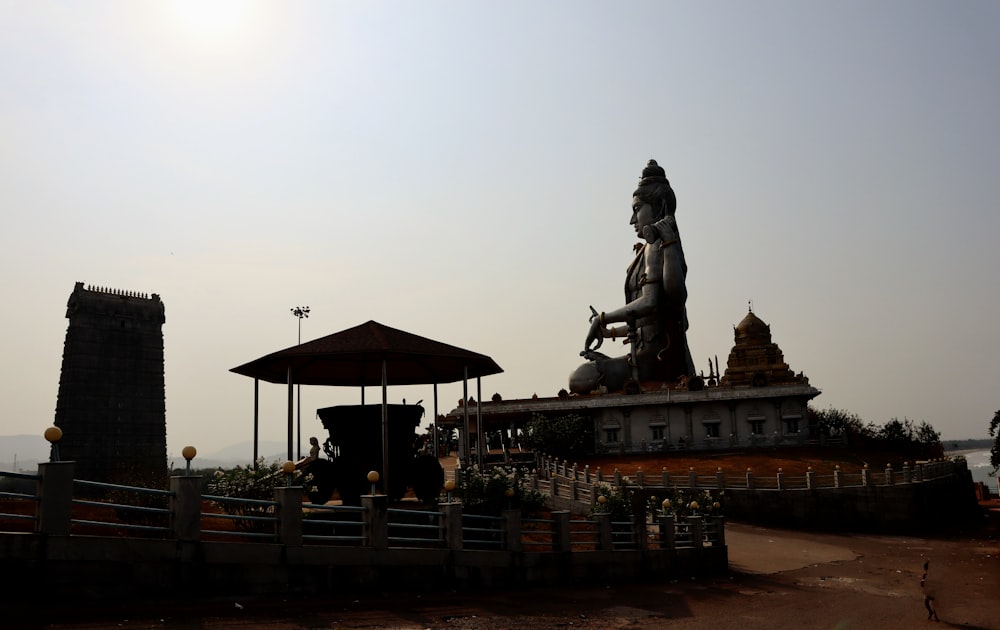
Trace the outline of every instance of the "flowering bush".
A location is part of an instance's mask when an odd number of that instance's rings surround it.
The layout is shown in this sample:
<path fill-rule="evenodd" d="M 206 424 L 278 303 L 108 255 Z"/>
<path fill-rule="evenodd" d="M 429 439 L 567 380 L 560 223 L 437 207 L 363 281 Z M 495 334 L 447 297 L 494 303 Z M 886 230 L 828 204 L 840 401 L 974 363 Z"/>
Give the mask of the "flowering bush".
<path fill-rule="evenodd" d="M 286 475 L 282 470 L 282 464 L 276 461 L 268 464 L 262 458 L 257 460 L 257 468 L 240 466 L 227 470 L 217 469 L 208 481 L 207 488 L 209 495 L 231 498 L 262 500 L 270 501 L 274 499 L 274 489 L 287 485 Z M 228 502 L 219 502 L 219 507 L 227 514 L 241 516 L 273 516 L 275 509 L 271 506 Z M 292 485 L 303 486 L 307 492 L 312 488 L 312 475 L 295 471 L 292 478 Z M 234 525 L 238 530 L 253 531 L 264 529 L 264 524 L 254 521 L 234 520 Z"/>
<path fill-rule="evenodd" d="M 626 476 L 622 481 L 622 486 L 615 486 L 606 482 L 601 482 L 595 485 L 595 501 L 590 513 L 609 513 L 612 521 L 626 521 L 631 520 L 633 511 L 632 506 L 634 491 L 629 485 L 629 481 Z"/>
<path fill-rule="evenodd" d="M 646 495 L 643 508 L 646 514 L 659 515 L 672 515 L 676 517 L 684 517 L 692 515 L 709 516 L 721 516 L 724 491 L 717 491 L 713 494 L 712 490 L 695 491 L 673 488 L 654 495 Z M 609 513 L 613 521 L 624 521 L 631 520 L 633 515 L 633 506 L 636 502 L 638 489 L 632 485 L 628 477 L 624 477 L 620 487 L 604 482 L 595 485 L 595 501 L 590 513 Z M 599 497 L 604 497 L 603 503 Z"/>
<path fill-rule="evenodd" d="M 676 517 L 697 516 L 721 516 L 723 512 L 721 500 L 724 496 L 724 491 L 717 491 L 713 494 L 712 490 L 705 489 L 700 492 L 680 489 L 674 489 L 662 499 L 651 498 L 650 509 L 654 514 L 672 515 Z"/>
<path fill-rule="evenodd" d="M 526 469 L 506 466 L 496 466 L 485 474 L 476 465 L 461 475 L 455 493 L 470 513 L 499 515 L 503 509 L 519 508 L 523 514 L 535 514 L 544 507 L 544 496 L 529 486 L 525 479 Z"/>

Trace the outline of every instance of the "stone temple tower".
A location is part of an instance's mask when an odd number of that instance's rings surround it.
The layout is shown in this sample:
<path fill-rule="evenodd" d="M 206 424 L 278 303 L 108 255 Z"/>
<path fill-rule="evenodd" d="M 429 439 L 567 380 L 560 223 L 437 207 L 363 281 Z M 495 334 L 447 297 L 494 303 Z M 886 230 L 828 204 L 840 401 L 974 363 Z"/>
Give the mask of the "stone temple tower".
<path fill-rule="evenodd" d="M 66 316 L 69 320 L 65 341 L 54 424 L 64 431 L 59 447 L 61 460 L 76 461 L 76 478 L 134 485 L 161 485 L 167 477 L 163 326 L 165 322 L 165 310 L 159 296 L 104 288 L 86 287 L 78 281 L 68 301 Z"/>
<path fill-rule="evenodd" d="M 808 378 L 801 374 L 796 375 L 790 370 L 778 345 L 772 341 L 770 326 L 758 317 L 750 310 L 741 322 L 734 327 L 734 345 L 730 353 L 725 373 L 721 379 L 721 385 L 734 387 L 739 386 L 764 387 L 773 385 L 808 384 Z"/>

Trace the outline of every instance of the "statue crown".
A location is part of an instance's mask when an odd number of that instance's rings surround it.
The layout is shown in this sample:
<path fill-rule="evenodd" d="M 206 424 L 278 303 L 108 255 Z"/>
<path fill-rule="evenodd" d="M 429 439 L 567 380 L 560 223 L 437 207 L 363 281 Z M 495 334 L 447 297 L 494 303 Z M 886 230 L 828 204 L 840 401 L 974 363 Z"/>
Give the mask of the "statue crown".
<path fill-rule="evenodd" d="M 660 166 L 658 164 L 655 159 L 651 159 L 647 162 L 647 166 L 643 169 L 640 181 L 640 185 L 667 181 L 664 169 Z"/>

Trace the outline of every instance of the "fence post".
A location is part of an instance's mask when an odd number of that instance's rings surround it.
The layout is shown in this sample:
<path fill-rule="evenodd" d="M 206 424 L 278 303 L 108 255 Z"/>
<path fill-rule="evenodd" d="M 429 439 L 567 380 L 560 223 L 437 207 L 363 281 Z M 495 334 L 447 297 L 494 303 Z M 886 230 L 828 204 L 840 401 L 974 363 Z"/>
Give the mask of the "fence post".
<path fill-rule="evenodd" d="M 507 551 L 519 552 L 522 550 L 521 531 L 521 511 L 518 509 L 503 510 L 503 515 L 505 530 L 505 543 Z"/>
<path fill-rule="evenodd" d="M 639 487 L 644 487 L 644 473 L 641 467 L 637 469 L 636 476 L 636 480 Z"/>
<path fill-rule="evenodd" d="M 675 549 L 676 544 L 675 539 L 675 516 L 672 514 L 668 515 L 662 515 L 659 517 L 660 537 L 660 545 L 661 549 L 666 549 L 671 550 Z"/>
<path fill-rule="evenodd" d="M 839 489 L 842 485 L 842 472 L 839 466 L 840 465 L 836 465 L 833 473 L 834 479 L 834 487 Z"/>
<path fill-rule="evenodd" d="M 37 484 L 36 533 L 56 535 L 66 535 L 70 533 L 75 462 L 68 461 L 38 463 L 38 472 L 40 479 Z"/>
<path fill-rule="evenodd" d="M 551 514 L 553 519 L 552 526 L 552 537 L 553 551 L 562 552 L 567 552 L 571 551 L 570 531 L 570 511 L 553 511 Z"/>
<path fill-rule="evenodd" d="M 691 468 L 690 466 L 688 475 L 689 487 L 692 490 L 696 489 L 697 485 L 697 474 L 692 466 Z"/>
<path fill-rule="evenodd" d="M 615 468 L 613 475 L 613 485 L 617 488 L 621 488 L 621 474 L 619 470 Z"/>
<path fill-rule="evenodd" d="M 278 519 L 278 541 L 285 546 L 302 546 L 303 540 L 303 531 L 302 508 L 303 488 L 298 486 L 290 487 L 277 487 L 274 492 L 277 503 Z"/>
<path fill-rule="evenodd" d="M 718 540 L 717 542 L 719 546 L 726 546 L 725 537 L 725 519 L 721 516 L 714 517 L 716 525 L 717 536 Z"/>
<path fill-rule="evenodd" d="M 570 499 L 574 501 L 578 499 L 578 483 L 575 476 L 569 481 L 569 487 Z"/>
<path fill-rule="evenodd" d="M 785 485 L 784 474 L 782 468 L 779 468 L 777 472 L 776 477 L 777 489 L 781 490 L 785 489 Z"/>
<path fill-rule="evenodd" d="M 913 481 L 912 472 L 908 460 L 903 465 L 903 481 L 908 484 Z"/>
<path fill-rule="evenodd" d="M 863 467 L 861 472 L 861 476 L 862 486 L 869 487 L 870 479 L 870 472 L 867 462 Z"/>
<path fill-rule="evenodd" d="M 171 526 L 175 539 L 179 541 L 200 541 L 201 499 L 200 489 L 202 476 L 171 476 L 169 488 L 171 492 L 170 503 L 170 514 Z"/>
<path fill-rule="evenodd" d="M 886 480 L 887 485 L 895 485 L 895 473 L 892 467 L 891 463 L 887 464 L 885 472 Z"/>
<path fill-rule="evenodd" d="M 805 475 L 806 479 L 806 487 L 810 490 L 814 488 L 814 473 L 810 466 L 808 468 Z"/>
<path fill-rule="evenodd" d="M 637 549 L 641 551 L 648 547 L 648 534 L 646 504 L 646 499 L 643 493 L 637 491 L 632 498 L 632 527 Z"/>
<path fill-rule="evenodd" d="M 725 489 L 725 476 L 722 468 L 718 466 L 717 470 L 716 475 L 717 488 L 721 490 Z"/>
<path fill-rule="evenodd" d="M 438 508 L 442 514 L 442 522 L 443 534 L 446 546 L 451 551 L 459 551 L 463 549 L 462 512 L 462 504 L 458 502 L 440 503 Z"/>
<path fill-rule="evenodd" d="M 607 513 L 599 513 L 594 515 L 593 519 L 596 523 L 597 535 L 597 546 L 599 550 L 605 551 L 609 551 L 613 550 L 613 542 L 611 524 L 611 515 Z"/>
<path fill-rule="evenodd" d="M 588 464 L 584 466 L 584 482 L 586 483 L 590 483 L 591 481 L 591 475 L 590 468 L 589 464 Z"/>
<path fill-rule="evenodd" d="M 664 488 L 668 488 L 670 485 L 670 474 L 664 466 L 661 471 L 662 485 Z"/>
<path fill-rule="evenodd" d="M 748 467 L 746 473 L 746 479 L 747 489 L 754 489 L 754 479 L 752 469 Z"/>
<path fill-rule="evenodd" d="M 915 466 L 916 472 L 916 480 L 921 483 L 924 479 L 924 464 L 918 462 Z"/>
<path fill-rule="evenodd" d="M 596 479 L 599 483 L 603 481 L 603 475 L 600 467 L 596 467 Z"/>
<path fill-rule="evenodd" d="M 383 550 L 388 548 L 388 495 L 363 495 L 361 500 L 364 511 L 364 524 L 363 533 L 368 546 L 376 549 Z"/>
<path fill-rule="evenodd" d="M 700 516 L 688 516 L 687 518 L 690 530 L 691 543 L 693 547 L 699 550 L 703 548 L 703 518 Z"/>

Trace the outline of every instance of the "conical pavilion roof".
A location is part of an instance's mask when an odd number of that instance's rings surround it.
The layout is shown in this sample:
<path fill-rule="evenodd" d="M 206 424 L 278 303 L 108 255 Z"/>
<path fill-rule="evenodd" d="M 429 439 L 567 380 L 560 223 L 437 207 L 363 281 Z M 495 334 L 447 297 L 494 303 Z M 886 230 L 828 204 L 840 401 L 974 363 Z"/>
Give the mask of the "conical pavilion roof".
<path fill-rule="evenodd" d="M 373 386 L 383 384 L 383 361 L 386 367 L 385 385 L 442 384 L 503 372 L 491 357 L 390 327 L 374 321 L 369 321 L 357 326 L 269 354 L 230 370 L 235 373 L 274 383 L 288 383 L 290 373 L 292 384 L 354 386 Z"/>

